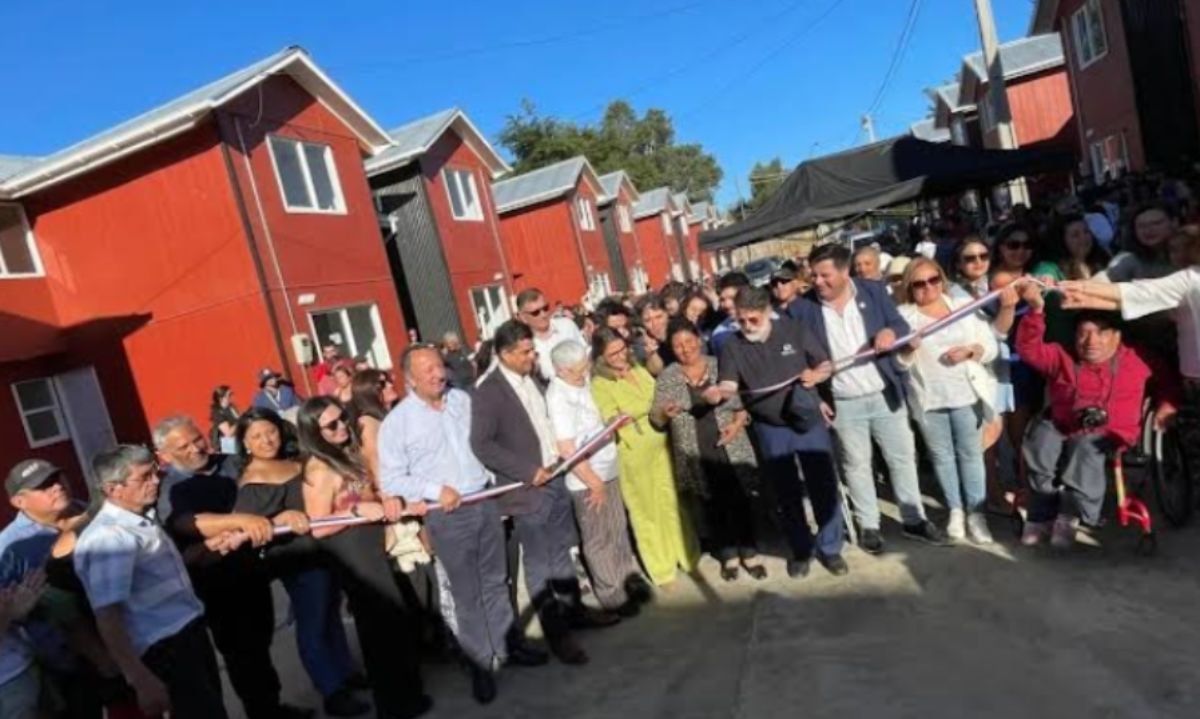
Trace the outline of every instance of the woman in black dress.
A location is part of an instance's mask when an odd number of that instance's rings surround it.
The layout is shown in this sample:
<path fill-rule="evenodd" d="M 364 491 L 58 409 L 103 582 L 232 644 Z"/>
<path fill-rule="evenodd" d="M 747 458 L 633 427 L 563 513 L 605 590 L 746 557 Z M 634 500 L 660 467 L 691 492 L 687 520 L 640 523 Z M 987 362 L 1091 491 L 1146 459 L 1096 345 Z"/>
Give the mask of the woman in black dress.
<path fill-rule="evenodd" d="M 390 719 L 420 716 L 432 708 L 432 700 L 424 694 L 418 661 L 418 630 L 412 609 L 404 602 L 385 551 L 385 522 L 397 522 L 404 511 L 404 501 L 380 493 L 361 460 L 344 406 L 332 397 L 317 397 L 304 402 L 298 413 L 298 435 L 303 461 L 303 496 L 306 515 L 314 520 L 329 517 L 365 517 L 370 523 L 351 526 L 319 527 L 310 532 L 332 559 L 331 564 L 349 598 L 378 716 Z"/>
<path fill-rule="evenodd" d="M 290 526 L 295 532 L 279 538 L 266 547 L 264 557 L 271 574 L 280 579 L 289 596 L 296 622 L 296 639 L 300 658 L 306 672 L 323 698 L 325 714 L 337 717 L 357 716 L 367 712 L 370 706 L 354 696 L 351 690 L 358 679 L 340 614 L 341 592 L 328 569 L 323 566 L 319 549 L 308 532 L 308 522 L 304 510 L 302 466 L 293 459 L 295 449 L 289 426 L 271 409 L 253 408 L 239 419 L 235 434 L 244 464 L 241 474 L 235 511 L 260 515 L 272 519 L 274 524 Z"/>

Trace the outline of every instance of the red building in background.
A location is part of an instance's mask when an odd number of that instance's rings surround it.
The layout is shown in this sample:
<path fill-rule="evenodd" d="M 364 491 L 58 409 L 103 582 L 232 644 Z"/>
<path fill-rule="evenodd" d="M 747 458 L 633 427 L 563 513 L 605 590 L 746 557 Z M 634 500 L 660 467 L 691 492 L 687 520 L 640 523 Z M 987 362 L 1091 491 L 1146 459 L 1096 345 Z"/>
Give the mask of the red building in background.
<path fill-rule="evenodd" d="M 611 263 L 596 211 L 597 203 L 605 194 L 598 177 L 585 157 L 575 157 L 534 171 L 496 182 L 492 190 L 500 220 L 500 231 L 515 293 L 534 287 L 541 289 L 551 303 L 578 304 L 586 298 L 596 302 L 613 292 Z"/>
<path fill-rule="evenodd" d="M 635 230 L 638 236 L 649 285 L 653 289 L 659 288 L 668 281 L 684 279 L 685 254 L 682 241 L 677 232 L 676 212 L 670 187 L 660 187 L 642 193 L 641 199 L 634 207 Z"/>
<path fill-rule="evenodd" d="M 233 385 L 240 408 L 249 405 L 260 367 L 276 368 L 293 378 L 300 395 L 312 392 L 305 370 L 314 346 L 332 344 L 388 368 L 407 335 L 386 261 L 362 161 L 390 146 L 390 137 L 322 72 L 301 48 L 290 48 L 51 156 L 5 161 L 0 173 L 0 337 L 0 382 L 11 390 L 0 404 L 0 457 L 44 456 L 81 478 L 93 454 L 116 440 L 144 441 L 151 423 L 169 414 L 188 413 L 206 427 L 210 394 L 217 384 Z"/>
<path fill-rule="evenodd" d="M 640 195 L 625 171 L 619 170 L 599 177 L 605 195 L 599 202 L 600 219 L 613 270 L 614 289 L 623 292 L 644 293 L 648 286 L 641 250 L 633 219 L 633 207 L 640 200 Z"/>
<path fill-rule="evenodd" d="M 417 328 L 422 339 L 439 341 L 445 332 L 454 331 L 470 345 L 489 337 L 499 325 L 510 317 L 512 285 L 491 189 L 492 181 L 511 169 L 461 110 L 453 108 L 417 120 L 390 131 L 393 146 L 365 163 L 378 210 L 391 269 L 408 326 Z"/>

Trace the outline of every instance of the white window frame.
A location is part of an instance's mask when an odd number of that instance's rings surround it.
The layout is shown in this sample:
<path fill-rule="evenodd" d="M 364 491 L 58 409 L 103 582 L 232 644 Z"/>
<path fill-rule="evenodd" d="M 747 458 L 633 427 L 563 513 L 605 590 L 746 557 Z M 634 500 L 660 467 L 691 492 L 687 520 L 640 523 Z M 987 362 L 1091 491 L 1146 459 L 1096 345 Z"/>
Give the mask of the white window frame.
<path fill-rule="evenodd" d="M 480 340 L 490 340 L 496 329 L 506 321 L 512 318 L 511 307 L 505 287 L 501 284 L 490 284 L 471 287 L 468 292 Z M 480 293 L 488 304 L 487 308 L 493 320 L 489 323 L 484 321 L 476 297 L 476 293 Z M 498 290 L 499 301 L 493 307 L 489 297 L 489 292 L 492 288 Z"/>
<path fill-rule="evenodd" d="M 618 203 L 617 207 L 618 223 L 621 232 L 627 234 L 632 232 L 632 223 L 630 211 L 628 206 L 622 203 Z"/>
<path fill-rule="evenodd" d="M 674 233 L 670 219 L 669 213 L 665 212 L 661 214 L 662 225 L 663 231 L 665 236 L 669 236 Z"/>
<path fill-rule="evenodd" d="M 1092 166 L 1093 178 L 1098 182 L 1111 176 L 1116 179 L 1127 172 L 1129 165 L 1124 132 L 1108 135 L 1089 144 L 1089 155 Z M 1110 142 L 1117 146 L 1117 152 L 1112 156 L 1108 151 L 1108 146 Z"/>
<path fill-rule="evenodd" d="M 23 229 L 27 248 L 35 265 L 34 272 L 9 272 L 2 254 L 0 254 L 0 280 L 44 277 L 44 268 L 39 254 L 35 236 L 28 221 L 27 216 L 22 205 L 15 203 L 0 203 L 0 206 L 16 210 Z"/>
<path fill-rule="evenodd" d="M 338 314 L 345 336 L 345 344 L 351 357 L 368 354 L 365 350 L 373 348 L 359 348 L 352 332 L 352 326 L 349 316 L 349 309 L 368 308 L 372 327 L 383 347 L 381 357 L 377 358 L 376 368 L 382 370 L 390 370 L 393 366 L 392 360 L 380 313 L 378 304 L 373 302 L 364 302 L 309 310 L 307 314 L 311 335 L 315 346 L 320 347 L 324 341 L 318 334 L 314 318 L 318 314 Z"/>
<path fill-rule="evenodd" d="M 596 229 L 595 216 L 590 199 L 586 197 L 577 197 L 576 204 L 577 215 L 581 229 L 588 231 L 593 231 Z"/>
<path fill-rule="evenodd" d="M 346 205 L 332 149 L 329 144 L 310 142 L 280 135 L 269 135 L 267 139 L 268 148 L 277 182 L 281 200 L 286 211 L 293 214 L 313 214 L 346 215 Z M 296 206 L 289 203 L 283 180 L 280 171 L 277 156 L 277 143 L 289 143 L 298 157 L 306 190 L 312 206 Z M 336 207 L 332 209 L 322 209 L 316 206 L 317 194 L 313 182 L 307 154 L 301 150 L 305 146 L 312 146 L 322 148 L 326 169 L 330 179 Z"/>
<path fill-rule="evenodd" d="M 1083 70 L 1106 56 L 1108 51 L 1108 39 L 1101 6 L 1099 0 L 1085 0 L 1082 6 L 1072 14 L 1070 24 L 1071 30 L 1070 34 L 1079 70 Z M 1091 24 L 1099 25 L 1099 36 L 1103 39 L 1104 47 L 1101 51 L 1091 46 L 1094 35 Z"/>
<path fill-rule="evenodd" d="M 457 221 L 482 222 L 484 218 L 481 201 L 474 173 L 470 168 L 447 167 L 442 170 L 443 182 L 446 188 L 448 202 L 452 218 Z M 454 213 L 454 203 L 452 193 L 458 195 L 463 212 L 461 216 Z M 472 201 L 468 203 L 462 192 L 463 176 L 466 176 L 466 184 L 471 194 Z"/>
<path fill-rule="evenodd" d="M 11 390 L 30 448 L 38 448 L 70 440 L 70 433 L 62 406 L 53 378 L 49 377 L 22 380 L 12 383 Z M 22 406 L 18 386 L 39 382 L 45 383 L 52 399 L 52 405 L 28 409 Z M 35 440 L 27 418 L 29 414 L 48 411 L 52 411 L 59 430 L 57 435 L 39 440 Z"/>

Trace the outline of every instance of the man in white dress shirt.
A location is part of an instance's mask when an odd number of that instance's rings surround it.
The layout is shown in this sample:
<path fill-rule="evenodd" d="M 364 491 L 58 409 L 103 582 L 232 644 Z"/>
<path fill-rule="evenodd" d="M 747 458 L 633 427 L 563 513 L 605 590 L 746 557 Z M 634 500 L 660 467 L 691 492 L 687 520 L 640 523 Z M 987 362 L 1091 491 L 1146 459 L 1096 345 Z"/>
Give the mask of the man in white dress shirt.
<path fill-rule="evenodd" d="M 570 318 L 553 316 L 549 302 L 541 290 L 534 288 L 522 291 L 517 297 L 518 319 L 532 329 L 534 346 L 537 353 L 537 378 L 544 387 L 556 375 L 550 358 L 551 350 L 562 341 L 573 340 L 587 346 L 581 332 Z"/>

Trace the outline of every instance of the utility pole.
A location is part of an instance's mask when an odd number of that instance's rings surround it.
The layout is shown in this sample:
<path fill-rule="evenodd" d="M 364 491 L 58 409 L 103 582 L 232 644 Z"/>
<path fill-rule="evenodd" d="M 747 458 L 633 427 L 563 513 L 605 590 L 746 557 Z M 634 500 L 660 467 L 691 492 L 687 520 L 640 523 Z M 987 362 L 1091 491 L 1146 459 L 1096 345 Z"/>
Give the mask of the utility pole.
<path fill-rule="evenodd" d="M 874 123 L 870 114 L 864 114 L 861 119 L 861 126 L 863 130 L 867 135 L 868 143 L 872 144 L 876 142 L 876 137 Z"/>
<path fill-rule="evenodd" d="M 1001 149 L 1017 149 L 1017 143 L 1012 124 L 1011 111 L 1008 103 L 996 29 L 990 0 L 974 0 L 979 27 L 984 61 L 988 77 L 988 92 L 980 108 L 981 128 L 985 136 L 991 131 L 995 132 Z M 1029 207 L 1029 196 L 1023 176 L 1010 183 L 1010 196 L 1013 204 L 1022 203 Z"/>

